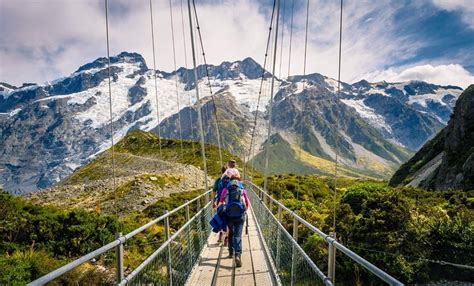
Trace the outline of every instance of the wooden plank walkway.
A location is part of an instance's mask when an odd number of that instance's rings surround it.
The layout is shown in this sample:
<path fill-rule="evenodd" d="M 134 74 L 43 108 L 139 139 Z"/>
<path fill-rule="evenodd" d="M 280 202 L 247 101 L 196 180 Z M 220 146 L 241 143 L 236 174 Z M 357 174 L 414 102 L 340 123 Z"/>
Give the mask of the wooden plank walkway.
<path fill-rule="evenodd" d="M 217 243 L 218 235 L 212 232 L 208 239 L 208 245 L 204 249 L 201 255 L 200 261 L 195 266 L 186 284 L 190 286 L 199 285 L 212 285 L 225 286 L 237 285 L 241 286 L 264 285 L 276 285 L 272 276 L 269 263 L 265 255 L 263 246 L 260 239 L 252 211 L 248 209 L 247 213 L 248 217 L 248 234 L 245 234 L 245 224 L 242 237 L 242 267 L 238 268 L 234 267 L 234 259 L 228 257 L 228 249 L 221 244 L 223 243 Z"/>

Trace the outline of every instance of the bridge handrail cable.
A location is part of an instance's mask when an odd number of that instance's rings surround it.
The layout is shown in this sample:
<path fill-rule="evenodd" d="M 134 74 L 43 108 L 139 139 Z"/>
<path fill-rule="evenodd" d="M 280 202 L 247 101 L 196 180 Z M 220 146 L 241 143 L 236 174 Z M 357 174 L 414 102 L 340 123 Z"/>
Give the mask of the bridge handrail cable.
<path fill-rule="evenodd" d="M 38 285 L 42 285 L 53 280 L 98 256 L 119 246 L 124 244 L 128 240 L 138 234 L 146 230 L 152 226 L 164 220 L 179 211 L 204 197 L 208 196 L 212 190 L 208 190 L 207 192 L 203 193 L 172 210 L 140 227 L 125 235 L 119 237 L 115 240 L 83 256 L 51 272 L 27 284 L 33 286 Z M 197 215 L 209 205 L 209 202 L 202 208 L 197 211 Z M 194 217 L 188 221 L 192 221 Z M 167 240 L 172 240 L 172 236 L 171 238 Z M 167 243 L 165 242 L 163 245 Z"/>
<path fill-rule="evenodd" d="M 304 219 L 280 202 L 274 198 L 262 189 L 250 181 L 246 181 L 247 184 L 256 190 L 260 194 L 274 203 L 279 207 L 286 211 L 296 220 L 307 227 L 307 228 L 320 236 L 324 241 L 330 245 L 332 245 L 337 249 L 353 260 L 384 281 L 390 285 L 405 285 L 368 261 L 363 258 L 340 243 L 329 235 L 325 233 Z M 263 202 L 266 200 L 262 198 Z"/>
<path fill-rule="evenodd" d="M 293 237 L 285 228 L 279 220 L 263 202 L 262 198 L 258 198 L 258 202 L 259 206 L 262 206 L 264 211 L 269 214 L 272 220 L 276 222 L 279 231 L 281 231 L 291 243 L 293 248 L 295 246 L 295 251 L 300 253 L 305 261 L 314 272 L 323 280 L 325 285 L 329 286 L 333 285 L 331 281 L 319 268 L 311 259 Z M 249 194 L 253 206 L 252 211 L 255 214 L 256 211 L 253 209 L 257 209 L 256 202 L 253 196 L 258 196 L 257 192 L 252 189 L 251 188 Z M 259 229 L 259 233 L 263 233 L 261 232 L 259 224 L 257 219 L 257 226 Z M 275 270 L 275 273 L 277 273 L 278 269 Z M 272 263 L 272 268 L 275 267 Z M 255 187 L 251 182 L 251 184 Z"/>
<path fill-rule="evenodd" d="M 125 285 L 129 282 L 136 276 L 149 264 L 153 261 L 155 257 L 165 250 L 195 219 L 196 221 L 206 209 L 211 207 L 211 201 L 210 201 L 190 219 L 168 239 L 155 251 L 136 268 L 124 279 L 117 285 Z M 165 214 L 168 215 L 169 213 Z"/>

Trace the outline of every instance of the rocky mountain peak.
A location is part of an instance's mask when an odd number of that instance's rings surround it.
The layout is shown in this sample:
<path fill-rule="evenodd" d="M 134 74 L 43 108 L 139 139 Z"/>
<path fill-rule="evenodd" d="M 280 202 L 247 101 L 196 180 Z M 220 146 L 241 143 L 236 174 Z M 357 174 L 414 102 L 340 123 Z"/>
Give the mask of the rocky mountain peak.
<path fill-rule="evenodd" d="M 247 79 L 257 79 L 262 77 L 263 67 L 253 59 L 249 57 L 245 58 L 245 59 L 233 62 L 225 61 L 218 65 L 208 64 L 209 77 L 220 80 L 238 80 L 246 78 Z M 175 72 L 168 73 L 162 72 L 165 78 L 178 74 L 182 82 L 187 83 L 189 88 L 192 88 L 193 69 L 180 68 Z M 197 67 L 198 75 L 198 80 L 207 77 L 205 65 L 200 65 Z M 269 77 L 270 73 L 265 70 L 265 77 Z"/>
<path fill-rule="evenodd" d="M 4 82 L 0 82 L 0 96 L 2 100 L 5 97 L 14 90 L 18 88 L 14 86 Z"/>
<path fill-rule="evenodd" d="M 123 63 L 138 64 L 142 70 L 148 70 L 145 60 L 142 55 L 134 52 L 127 52 L 125 51 L 115 56 L 110 57 L 111 64 Z M 81 66 L 75 73 L 88 70 L 95 69 L 101 69 L 106 67 L 108 61 L 106 57 L 100 57 L 94 61 Z"/>
<path fill-rule="evenodd" d="M 409 184 L 407 185 L 418 186 L 431 189 L 444 190 L 453 188 L 460 189 L 469 190 L 474 188 L 474 91 L 474 85 L 471 85 L 461 94 L 454 109 L 454 112 L 447 126 L 436 135 L 433 139 L 429 141 L 406 163 L 395 173 L 391 180 L 391 185 Z"/>
<path fill-rule="evenodd" d="M 363 167 L 374 177 L 386 176 L 408 157 L 406 148 L 414 151 L 446 125 L 460 92 L 458 88 L 437 87 L 435 93 L 418 94 L 431 87 L 418 82 L 412 88 L 416 95 L 408 95 L 404 88 L 408 83 L 372 83 L 361 81 L 353 85 L 342 83 L 340 101 L 336 100 L 338 81 L 314 72 L 304 76 L 296 76 L 277 80 L 274 105 L 276 118 L 272 118 L 276 132 L 289 144 L 279 144 L 289 157 L 299 147 L 293 144 L 301 139 L 306 158 L 318 169 L 320 159 L 332 161 L 335 141 L 349 169 L 367 162 Z M 0 96 L 0 182 L 5 189 L 26 192 L 50 186 L 92 159 L 108 147 L 110 136 L 109 102 L 107 82 L 108 74 L 106 58 L 99 58 L 79 68 L 75 73 L 43 85 L 28 86 L 10 91 L 7 97 Z M 225 147 L 241 156 L 248 148 L 255 114 L 260 119 L 256 126 L 255 153 L 259 151 L 265 137 L 268 100 L 259 96 L 263 68 L 252 57 L 236 61 L 230 61 L 208 66 L 211 84 L 219 113 L 222 141 L 230 143 Z M 157 125 L 154 79 L 142 56 L 136 53 L 123 52 L 111 58 L 112 88 L 114 98 L 113 123 L 118 139 L 132 129 L 153 130 Z M 159 71 L 156 87 L 159 95 L 162 136 L 176 138 L 177 114 L 181 113 L 184 138 L 197 139 L 195 125 L 197 116 L 193 92 L 186 92 L 194 88 L 193 69 L 181 68 L 172 72 Z M 200 65 L 197 70 L 202 97 L 207 142 L 215 142 L 213 103 L 209 101 L 205 65 Z M 180 96 L 179 110 L 177 105 L 175 76 L 177 77 Z M 341 133 L 333 132 L 336 117 L 340 121 Z M 265 70 L 265 82 L 269 84 L 270 73 Z M 353 174 L 354 170 L 348 169 L 346 174 Z"/>
<path fill-rule="evenodd" d="M 371 88 L 371 84 L 366 80 L 363 79 L 358 82 L 354 83 L 353 86 L 358 89 L 369 89 Z"/>

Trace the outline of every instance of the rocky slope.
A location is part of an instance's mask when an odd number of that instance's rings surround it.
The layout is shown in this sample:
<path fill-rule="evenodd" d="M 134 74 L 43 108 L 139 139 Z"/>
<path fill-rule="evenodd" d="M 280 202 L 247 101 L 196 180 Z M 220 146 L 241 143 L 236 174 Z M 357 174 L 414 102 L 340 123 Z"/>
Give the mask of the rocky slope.
<path fill-rule="evenodd" d="M 444 126 L 444 119 L 437 115 L 437 110 L 428 107 L 442 105 L 446 110 L 450 110 L 453 103 L 439 101 L 451 94 L 456 99 L 461 89 L 454 87 L 442 87 L 420 82 L 390 84 L 386 83 L 373 84 L 361 82 L 353 85 L 342 84 L 341 101 L 335 100 L 336 84 L 334 80 L 318 74 L 312 74 L 304 77 L 296 76 L 277 81 L 278 92 L 275 97 L 273 123 L 275 137 L 272 141 L 279 152 L 271 151 L 270 162 L 271 173 L 299 172 L 328 174 L 332 172 L 336 148 L 349 175 L 389 178 L 400 164 L 408 159 L 418 147 Z M 262 98 L 257 111 L 256 104 L 250 105 L 238 100 L 241 95 L 251 93 L 258 94 L 258 83 L 248 78 L 241 72 L 239 77 L 220 81 L 221 75 L 211 75 L 211 84 L 217 91 L 215 97 L 221 129 L 228 133 L 223 135 L 223 146 L 242 156 L 247 156 L 255 112 L 258 116 L 256 136 L 254 166 L 262 171 L 264 164 L 264 149 L 262 144 L 265 138 L 267 124 L 265 120 L 268 98 Z M 213 104 L 209 99 L 203 99 L 206 140 L 216 144 L 215 119 L 212 112 Z M 161 135 L 174 138 L 178 135 L 176 127 L 178 118 L 177 113 L 164 121 L 160 126 Z M 185 126 L 190 126 L 189 121 L 196 122 L 196 106 L 181 111 L 179 115 Z M 196 123 L 193 130 L 187 129 L 183 132 L 183 137 L 198 140 Z M 282 154 L 286 154 L 288 158 L 281 162 Z M 264 84 L 268 87 L 270 81 L 265 79 Z"/>
<path fill-rule="evenodd" d="M 109 147 L 111 143 L 110 131 L 113 124 L 115 141 L 120 140 L 129 131 L 134 129 L 151 130 L 157 127 L 157 107 L 159 108 L 160 130 L 164 137 L 178 138 L 177 118 L 180 113 L 184 138 L 197 139 L 196 111 L 191 70 L 182 68 L 172 72 L 158 71 L 158 105 L 156 101 L 153 73 L 139 54 L 124 52 L 111 58 L 113 110 L 112 125 L 109 116 L 109 100 L 106 59 L 100 58 L 81 67 L 69 76 L 41 85 L 27 83 L 19 88 L 0 82 L 0 185 L 10 192 L 25 193 L 53 185 Z M 344 164 L 351 168 L 365 166 L 363 171 L 384 177 L 401 163 L 411 150 L 416 150 L 446 124 L 454 104 L 461 90 L 456 87 L 442 87 L 421 82 L 399 83 L 370 83 L 363 81 L 352 85 L 343 84 L 340 103 L 329 99 L 335 96 L 336 81 L 318 74 L 298 76 L 277 80 L 277 100 L 274 107 L 279 111 L 272 119 L 276 131 L 291 147 L 290 153 L 302 146 L 306 160 L 296 160 L 296 164 L 305 167 L 311 161 L 311 170 L 318 169 L 321 162 L 328 163 L 334 156 L 335 142 L 339 143 L 338 150 L 344 157 Z M 270 74 L 251 58 L 209 66 L 210 83 L 216 98 L 216 105 L 224 146 L 241 157 L 246 154 L 250 140 L 254 115 L 258 114 L 255 151 L 252 157 L 260 152 L 265 138 L 267 102 Z M 199 84 L 203 100 L 206 142 L 216 143 L 213 110 L 205 68 L 201 65 L 198 69 Z M 345 117 L 341 120 L 342 134 L 334 133 L 334 119 L 338 112 Z M 262 73 L 264 77 L 262 99 L 258 102 Z M 312 110 L 305 110 L 303 117 L 301 106 L 311 106 Z M 176 79 L 178 83 L 178 95 L 175 88 Z M 318 103 L 318 96 L 326 103 Z M 310 82 L 303 89 L 303 82 Z M 179 109 L 177 103 L 177 95 L 180 100 Z M 274 172 L 285 171 L 277 168 Z"/>
<path fill-rule="evenodd" d="M 190 141 L 183 142 L 183 152 L 181 152 L 180 142 L 173 140 L 161 140 L 161 157 L 158 137 L 151 133 L 135 130 L 118 142 L 115 147 L 116 177 L 116 188 L 114 193 L 114 183 L 112 173 L 112 161 L 110 149 L 102 153 L 89 163 L 79 168 L 59 184 L 53 187 L 26 195 L 29 200 L 40 205 L 54 205 L 66 209 L 79 208 L 98 211 L 105 214 L 119 214 L 123 216 L 135 211 L 141 211 L 161 198 L 177 192 L 200 190 L 204 190 L 202 165 L 199 149 L 195 149 Z M 207 146 L 209 174 L 213 176 L 219 173 L 218 152 L 214 146 Z M 228 159 L 232 156 L 224 150 L 224 158 Z M 212 184 L 212 176 L 207 183 Z"/>
<path fill-rule="evenodd" d="M 366 175 L 372 177 L 388 177 L 399 164 L 409 158 L 410 151 L 385 139 L 381 133 L 367 122 L 355 111 L 349 106 L 337 100 L 330 88 L 321 84 L 319 75 L 311 75 L 305 78 L 299 77 L 290 77 L 288 81 L 283 83 L 275 100 L 272 122 L 276 132 L 281 136 L 277 141 L 285 140 L 288 144 L 280 144 L 280 148 L 291 149 L 276 153 L 270 158 L 272 162 L 278 160 L 279 153 L 294 153 L 297 160 L 303 164 L 324 174 L 332 173 L 335 156 L 337 152 L 347 175 Z M 263 166 L 264 151 L 254 159 L 255 166 Z M 287 163 L 272 172 L 289 172 Z M 303 81 L 305 86 L 303 90 Z"/>
<path fill-rule="evenodd" d="M 457 102 L 452 116 L 448 124 L 436 137 L 425 144 L 409 161 L 402 165 L 398 171 L 394 174 L 390 182 L 393 185 L 409 185 L 438 190 L 457 189 L 469 190 L 474 189 L 474 85 L 471 85 L 462 93 Z"/>

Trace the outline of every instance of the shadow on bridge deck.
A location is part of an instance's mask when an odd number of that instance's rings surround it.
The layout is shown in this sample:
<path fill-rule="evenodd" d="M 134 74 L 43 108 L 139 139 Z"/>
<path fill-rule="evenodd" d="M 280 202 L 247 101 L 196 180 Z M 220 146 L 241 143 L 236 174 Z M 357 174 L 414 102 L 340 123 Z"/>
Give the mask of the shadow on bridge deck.
<path fill-rule="evenodd" d="M 248 234 L 245 234 L 245 226 L 242 237 L 242 267 L 238 268 L 234 267 L 234 260 L 228 257 L 228 250 L 221 243 L 217 243 L 218 235 L 213 233 L 209 236 L 207 246 L 204 248 L 199 261 L 195 266 L 186 284 L 190 286 L 199 285 L 276 285 L 270 269 L 270 265 L 265 254 L 263 245 L 260 239 L 258 231 L 252 211 L 248 210 Z"/>

